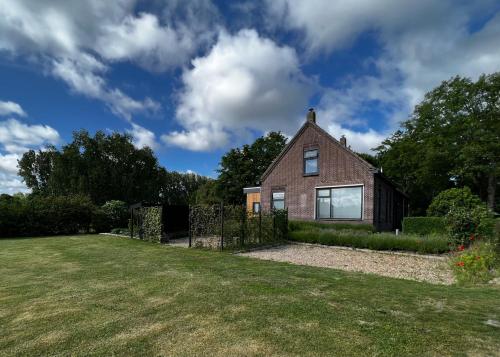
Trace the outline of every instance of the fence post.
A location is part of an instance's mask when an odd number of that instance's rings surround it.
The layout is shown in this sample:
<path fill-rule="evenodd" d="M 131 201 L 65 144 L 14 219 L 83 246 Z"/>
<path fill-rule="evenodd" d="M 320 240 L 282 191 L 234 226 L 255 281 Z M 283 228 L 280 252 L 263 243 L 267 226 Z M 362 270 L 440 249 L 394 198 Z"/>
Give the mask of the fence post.
<path fill-rule="evenodd" d="M 259 218 L 258 223 L 259 221 L 258 239 L 258 243 L 261 244 L 262 242 L 262 216 L 260 206 L 259 208 Z"/>
<path fill-rule="evenodd" d="M 276 234 L 276 212 L 274 209 L 272 212 L 272 240 L 273 244 L 276 238 L 275 236 Z"/>
<path fill-rule="evenodd" d="M 192 230 L 191 232 L 192 226 L 192 220 L 191 216 L 192 208 L 190 204 L 189 207 L 189 221 L 188 225 L 189 237 L 189 248 L 193 247 L 192 246 Z"/>
<path fill-rule="evenodd" d="M 131 216 L 130 221 L 130 234 L 131 238 L 135 237 L 133 236 L 134 228 L 134 213 L 133 215 L 134 210 L 132 208 L 130 211 Z"/>
<path fill-rule="evenodd" d="M 242 210 L 241 208 L 242 215 L 241 217 L 241 221 L 240 236 L 241 234 L 240 242 L 240 246 L 243 247 L 245 243 L 245 239 L 246 221 L 246 211 L 244 206 L 241 206 Z"/>
<path fill-rule="evenodd" d="M 221 244 L 221 251 L 223 250 L 224 246 L 224 204 L 225 203 L 221 202 L 220 207 L 220 216 L 221 232 L 221 236 L 220 240 Z"/>

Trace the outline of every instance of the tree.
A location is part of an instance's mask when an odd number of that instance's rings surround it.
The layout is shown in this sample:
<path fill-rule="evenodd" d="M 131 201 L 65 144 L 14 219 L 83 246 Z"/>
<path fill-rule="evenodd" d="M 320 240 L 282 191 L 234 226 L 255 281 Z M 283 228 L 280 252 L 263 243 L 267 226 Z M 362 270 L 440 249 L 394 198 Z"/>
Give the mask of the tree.
<path fill-rule="evenodd" d="M 192 173 L 169 172 L 163 169 L 160 187 L 160 201 L 163 203 L 173 205 L 184 205 L 196 203 L 197 192 L 200 187 L 207 183 L 210 179 L 207 177 Z"/>
<path fill-rule="evenodd" d="M 206 204 L 211 205 L 215 204 L 220 203 L 222 199 L 218 196 L 218 186 L 216 180 L 209 179 L 209 180 L 199 187 L 196 192 L 195 201 L 196 204 Z"/>
<path fill-rule="evenodd" d="M 265 136 L 258 138 L 252 145 L 245 145 L 241 148 L 236 148 L 232 149 L 223 156 L 220 163 L 219 176 L 217 183 L 218 188 L 217 190 L 218 194 L 225 202 L 233 204 L 241 204 L 243 201 L 243 187 L 258 185 L 262 174 L 283 149 L 285 147 L 287 139 L 281 132 L 271 132 Z"/>
<path fill-rule="evenodd" d="M 500 172 L 500 73 L 481 76 L 477 82 L 458 76 L 447 81 L 425 95 L 424 100 L 416 107 L 410 119 L 402 123 L 402 128 L 387 139 L 377 148 L 378 158 L 385 174 L 397 183 L 403 191 L 410 195 L 413 212 L 422 214 L 433 198 L 440 192 L 449 188 L 467 186 L 493 209 L 497 194 L 497 178 Z"/>
<path fill-rule="evenodd" d="M 438 216 L 442 217 L 446 216 L 453 207 L 460 207 L 466 210 L 471 210 L 478 206 L 483 206 L 484 204 L 478 196 L 474 195 L 468 187 L 462 188 L 454 188 L 443 191 L 436 196 L 432 201 L 427 210 L 427 216 Z"/>
<path fill-rule="evenodd" d="M 115 133 L 107 135 L 99 130 L 92 138 L 87 131 L 82 130 L 73 133 L 73 141 L 59 150 L 52 146 L 37 152 L 32 150 L 25 153 L 19 162 L 19 173 L 28 187 L 32 189 L 35 195 L 49 196 L 82 194 L 90 197 L 93 203 L 100 205 L 107 201 L 114 200 L 120 200 L 129 204 L 141 201 L 155 203 L 162 201 L 169 203 L 181 202 L 186 203 L 199 185 L 205 181 L 200 176 L 194 177 L 168 172 L 163 168 L 159 166 L 158 161 L 150 147 L 137 148 L 133 145 L 131 135 Z M 181 177 L 176 184 L 171 184 L 172 177 Z"/>

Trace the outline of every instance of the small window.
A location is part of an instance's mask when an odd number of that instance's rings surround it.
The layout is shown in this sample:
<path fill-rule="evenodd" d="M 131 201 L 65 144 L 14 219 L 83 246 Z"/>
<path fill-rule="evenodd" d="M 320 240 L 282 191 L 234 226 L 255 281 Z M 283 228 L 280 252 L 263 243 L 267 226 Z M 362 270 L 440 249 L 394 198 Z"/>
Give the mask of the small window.
<path fill-rule="evenodd" d="M 254 214 L 258 214 L 260 211 L 260 202 L 253 202 L 253 205 L 252 210 Z"/>
<path fill-rule="evenodd" d="M 314 175 L 319 173 L 318 162 L 318 152 L 317 148 L 312 150 L 308 150 L 304 151 L 304 175 Z"/>
<path fill-rule="evenodd" d="M 285 193 L 283 192 L 273 192 L 272 195 L 272 208 L 275 209 L 285 209 Z"/>

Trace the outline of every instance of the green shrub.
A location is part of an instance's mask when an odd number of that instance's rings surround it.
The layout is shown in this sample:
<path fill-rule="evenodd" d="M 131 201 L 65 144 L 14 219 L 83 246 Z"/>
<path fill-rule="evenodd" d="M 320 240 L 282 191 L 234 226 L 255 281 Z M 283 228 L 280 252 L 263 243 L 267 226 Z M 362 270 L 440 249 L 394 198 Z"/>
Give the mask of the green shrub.
<path fill-rule="evenodd" d="M 111 201 L 107 201 L 101 208 L 104 213 L 107 217 L 111 228 L 123 227 L 127 224 L 129 217 L 129 213 L 128 206 L 125 202 L 117 200 L 113 200 Z"/>
<path fill-rule="evenodd" d="M 460 206 L 453 206 L 447 214 L 445 218 L 448 229 L 451 242 L 456 245 L 462 245 L 467 246 L 479 237 L 480 238 L 492 238 L 493 234 L 493 227 L 490 214 L 485 205 L 480 205 L 471 209 Z"/>
<path fill-rule="evenodd" d="M 459 284 L 474 284 L 489 281 L 493 276 L 492 271 L 495 261 L 495 252 L 492 243 L 482 242 L 480 243 L 476 243 L 466 250 L 456 253 L 455 257 L 451 260 L 453 271 L 456 279 Z"/>
<path fill-rule="evenodd" d="M 92 231 L 96 233 L 106 233 L 111 231 L 112 225 L 110 220 L 107 214 L 100 208 L 97 207 L 93 210 L 92 215 Z"/>
<path fill-rule="evenodd" d="M 370 232 L 374 232 L 374 226 L 370 224 L 364 224 L 342 223 L 328 223 L 324 222 L 308 221 L 290 220 L 288 226 L 290 231 L 309 229 L 317 229 L 340 230 L 344 230 L 344 229 L 360 231 Z"/>
<path fill-rule="evenodd" d="M 468 187 L 462 188 L 454 188 L 443 191 L 436 196 L 432 201 L 427 210 L 427 216 L 438 216 L 442 217 L 446 216 L 452 207 L 461 207 L 465 209 L 472 209 L 476 207 L 484 204 L 478 196 L 474 195 Z"/>
<path fill-rule="evenodd" d="M 443 217 L 404 217 L 402 227 L 404 233 L 411 234 L 427 235 L 435 233 L 438 234 L 446 234 L 447 232 L 446 223 Z"/>
<path fill-rule="evenodd" d="M 449 251 L 448 243 L 446 237 L 441 235 L 432 235 L 424 237 L 418 235 L 408 234 L 397 235 L 390 233 L 376 233 L 372 234 L 357 230 L 334 230 L 316 229 L 314 230 L 297 230 L 289 232 L 289 239 L 300 242 L 340 246 L 346 246 L 356 248 L 362 248 L 378 250 L 411 251 L 422 253 L 443 253 Z"/>
<path fill-rule="evenodd" d="M 88 231 L 91 224 L 92 214 L 94 207 L 89 198 L 84 196 L 52 196 L 46 197 L 34 195 L 24 196 L 15 196 L 3 195 L 0 199 L 0 237 L 33 236 L 71 234 Z"/>

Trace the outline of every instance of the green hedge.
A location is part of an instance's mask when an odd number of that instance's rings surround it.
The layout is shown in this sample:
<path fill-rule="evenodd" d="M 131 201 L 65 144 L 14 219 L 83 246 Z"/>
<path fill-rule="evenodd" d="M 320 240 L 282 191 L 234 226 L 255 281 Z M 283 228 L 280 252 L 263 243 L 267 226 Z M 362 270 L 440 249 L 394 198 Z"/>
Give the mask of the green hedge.
<path fill-rule="evenodd" d="M 403 232 L 407 234 L 412 234 L 427 235 L 435 233 L 436 234 L 446 234 L 447 230 L 445 221 L 443 217 L 405 217 L 403 220 Z"/>
<path fill-rule="evenodd" d="M 34 236 L 49 235 L 76 234 L 83 231 L 87 232 L 91 228 L 92 220 L 92 215 L 95 208 L 89 198 L 82 196 L 62 196 L 44 197 L 32 195 L 33 196 L 17 196 L 1 195 L 0 200 L 0 237 Z"/>
<path fill-rule="evenodd" d="M 449 249 L 446 237 L 436 235 L 425 237 L 412 234 L 407 234 L 397 235 L 390 233 L 376 233 L 372 234 L 365 232 L 343 231 L 323 230 L 318 229 L 314 230 L 299 230 L 289 232 L 289 239 L 293 241 L 336 246 L 346 246 L 356 248 L 363 248 L 377 250 L 404 251 L 412 251 L 422 253 L 441 253 L 448 252 Z"/>
<path fill-rule="evenodd" d="M 318 229 L 325 230 L 323 229 L 332 230 L 348 230 L 357 231 L 374 232 L 374 226 L 370 224 L 341 223 L 329 223 L 312 221 L 308 221 L 291 220 L 289 223 L 289 231 L 303 230 Z"/>

